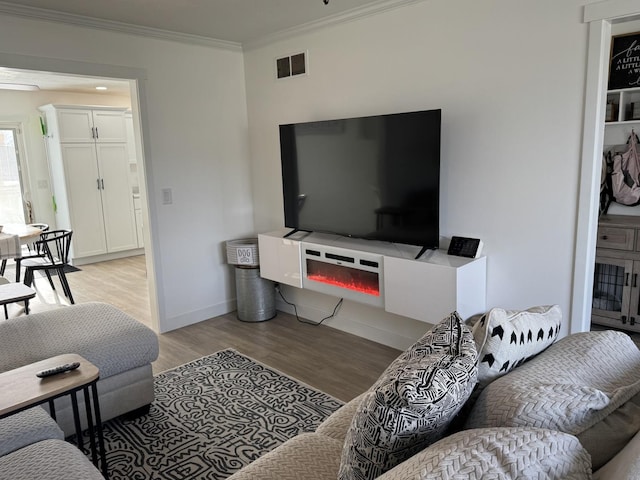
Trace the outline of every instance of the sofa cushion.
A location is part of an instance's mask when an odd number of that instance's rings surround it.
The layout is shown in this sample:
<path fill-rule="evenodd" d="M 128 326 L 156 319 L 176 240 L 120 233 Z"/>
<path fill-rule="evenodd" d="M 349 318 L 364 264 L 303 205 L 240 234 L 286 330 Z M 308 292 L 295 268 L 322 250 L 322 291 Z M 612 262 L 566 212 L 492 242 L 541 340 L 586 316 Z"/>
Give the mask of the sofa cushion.
<path fill-rule="evenodd" d="M 282 480 L 312 479 L 317 480 L 335 480 L 337 476 L 342 446 L 341 441 L 315 433 L 303 433 L 287 441 L 274 450 L 267 453 L 229 477 L 228 480 L 271 480 L 275 479 Z"/>
<path fill-rule="evenodd" d="M 594 427 L 640 392 L 640 351 L 627 334 L 614 331 L 576 333 L 560 340 L 532 360 L 488 385 L 483 391 L 474 405 L 466 422 L 465 428 L 517 426 L 547 428 L 575 435 L 579 435 Z M 584 445 L 597 461 L 594 468 L 617 453 L 615 449 L 619 442 L 610 437 L 605 441 L 589 442 Z M 610 435 L 628 435 L 627 431 L 617 432 L 608 431 Z"/>
<path fill-rule="evenodd" d="M 630 440 L 640 431 L 640 394 L 638 394 L 591 427 L 576 435 L 584 447 L 591 453 L 594 470 L 599 468 L 625 447 Z"/>
<path fill-rule="evenodd" d="M 507 373 L 547 348 L 556 340 L 560 330 L 562 315 L 558 305 L 533 307 L 525 311 L 505 310 L 501 308 L 494 308 L 484 315 L 474 324 L 473 335 L 477 345 L 479 362 L 478 371 L 478 379 L 479 389 L 483 388 L 492 381 Z"/>
<path fill-rule="evenodd" d="M 599 469 L 594 471 L 593 480 L 637 480 L 640 472 L 640 433 L 637 433 L 624 447 L 621 451 L 616 454 L 612 459 Z"/>
<path fill-rule="evenodd" d="M 75 446 L 62 440 L 51 439 L 32 444 L 11 453 L 0 458 L 0 480 L 49 480 L 53 479 L 76 480 L 104 480 L 104 478 L 83 453 Z"/>
<path fill-rule="evenodd" d="M 469 480 L 494 478 L 504 480 L 538 479 L 553 480 L 575 480 L 591 478 L 591 465 L 589 455 L 575 437 L 560 432 L 542 429 L 508 428 L 492 428 L 462 431 L 442 439 L 381 476 L 379 480 L 465 479 Z"/>
<path fill-rule="evenodd" d="M 339 479 L 370 479 L 375 478 L 442 437 L 453 418 L 467 399 L 476 383 L 477 367 L 477 354 L 471 331 L 455 312 L 443 320 L 393 362 L 364 396 L 355 414 L 345 439 L 340 468 Z"/>
<path fill-rule="evenodd" d="M 149 364 L 157 359 L 159 349 L 157 335 L 149 328 L 115 307 L 104 303 L 92 302 L 78 304 L 10 319 L 0 323 L 0 349 L 3 353 L 0 363 L 0 372 L 9 370 L 41 360 L 67 353 L 77 353 L 98 367 L 101 379 L 129 370 Z"/>
<path fill-rule="evenodd" d="M 56 422 L 43 408 L 37 406 L 0 419 L 0 456 L 3 456 L 25 446 L 47 439 L 64 439 L 64 434 Z"/>

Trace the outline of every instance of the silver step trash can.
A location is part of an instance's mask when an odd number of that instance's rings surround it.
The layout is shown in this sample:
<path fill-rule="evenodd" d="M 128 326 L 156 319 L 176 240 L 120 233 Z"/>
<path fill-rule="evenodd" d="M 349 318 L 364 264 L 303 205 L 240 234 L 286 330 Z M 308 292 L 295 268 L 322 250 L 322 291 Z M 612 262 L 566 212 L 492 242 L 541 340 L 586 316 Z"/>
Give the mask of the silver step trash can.
<path fill-rule="evenodd" d="M 235 266 L 235 276 L 237 303 L 237 316 L 239 320 L 249 322 L 258 322 L 271 319 L 276 316 L 275 301 L 275 283 L 260 276 L 259 264 L 258 243 L 258 238 L 246 238 L 244 239 L 226 241 L 227 260 L 229 264 Z"/>

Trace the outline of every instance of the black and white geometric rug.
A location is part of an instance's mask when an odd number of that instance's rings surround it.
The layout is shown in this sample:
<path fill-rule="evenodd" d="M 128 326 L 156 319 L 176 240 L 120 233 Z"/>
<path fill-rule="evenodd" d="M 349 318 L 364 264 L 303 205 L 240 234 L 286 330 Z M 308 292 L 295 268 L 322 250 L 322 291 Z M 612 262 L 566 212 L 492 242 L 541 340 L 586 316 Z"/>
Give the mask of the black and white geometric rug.
<path fill-rule="evenodd" d="M 343 404 L 331 396 L 307 386 L 233 350 L 224 350 L 159 374 L 155 378 L 155 400 L 148 415 L 132 420 L 116 419 L 105 423 L 104 432 L 110 478 L 132 480 L 224 479 L 245 465 L 299 433 L 312 430 Z"/>

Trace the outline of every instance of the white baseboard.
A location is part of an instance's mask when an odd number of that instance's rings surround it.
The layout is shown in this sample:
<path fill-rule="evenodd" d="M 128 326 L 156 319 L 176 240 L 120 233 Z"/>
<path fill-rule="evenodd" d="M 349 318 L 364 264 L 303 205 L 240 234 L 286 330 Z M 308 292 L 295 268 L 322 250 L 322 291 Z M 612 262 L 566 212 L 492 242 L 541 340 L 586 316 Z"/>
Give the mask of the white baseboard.
<path fill-rule="evenodd" d="M 79 266 L 94 263 L 108 261 L 128 257 L 141 255 L 145 253 L 144 247 L 138 249 L 128 250 L 124 251 L 87 257 L 73 258 L 70 263 L 75 266 Z"/>
<path fill-rule="evenodd" d="M 236 299 L 233 298 L 208 307 L 205 309 L 194 311 L 181 315 L 167 319 L 159 324 L 159 333 L 164 333 L 198 323 L 236 310 Z M 171 326 L 170 328 L 165 327 L 167 324 Z"/>
<path fill-rule="evenodd" d="M 395 348 L 399 350 L 404 350 L 416 341 L 417 337 L 408 337 L 367 323 L 357 318 L 348 317 L 343 315 L 338 318 L 329 319 L 323 322 L 324 325 L 349 333 L 362 337 L 375 342 Z M 298 316 L 303 319 L 316 322 L 332 313 L 312 306 L 298 304 L 296 305 Z M 276 306 L 277 310 L 285 312 L 294 315 L 294 308 L 280 299 L 276 299 Z M 422 322 L 416 322 L 421 328 L 429 327 Z"/>

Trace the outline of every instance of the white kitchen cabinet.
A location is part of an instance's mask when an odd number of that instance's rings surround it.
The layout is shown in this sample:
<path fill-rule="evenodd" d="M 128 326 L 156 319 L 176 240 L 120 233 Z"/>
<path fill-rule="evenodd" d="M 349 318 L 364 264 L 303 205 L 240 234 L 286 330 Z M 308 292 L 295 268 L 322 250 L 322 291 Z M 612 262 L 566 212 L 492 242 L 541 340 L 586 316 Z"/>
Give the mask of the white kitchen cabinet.
<path fill-rule="evenodd" d="M 48 150 L 53 192 L 56 208 L 56 228 L 73 229 L 71 257 L 75 263 L 86 263 L 108 259 L 106 255 L 138 250 L 138 241 L 133 201 L 130 182 L 128 150 L 125 132 L 124 109 L 105 108 L 104 110 L 48 105 L 40 108 L 46 114 L 47 132 L 46 139 Z M 90 133 L 81 141 L 81 133 L 88 125 Z M 123 141 L 114 141 L 121 132 Z M 91 135 L 91 128 L 99 130 Z M 103 123 L 109 128 L 102 128 Z"/>
<path fill-rule="evenodd" d="M 125 132 L 128 151 L 129 164 L 136 164 L 137 162 L 135 143 L 135 137 L 133 123 L 133 119 L 131 111 L 127 111 L 124 116 L 125 120 Z"/>
<path fill-rule="evenodd" d="M 143 219 L 141 201 L 139 196 L 134 196 L 134 208 L 136 225 L 137 233 L 137 244 L 139 248 L 144 248 L 143 229 Z"/>
<path fill-rule="evenodd" d="M 126 127 L 124 119 L 125 113 L 123 109 L 107 109 L 103 110 L 76 108 L 58 109 L 59 131 L 59 141 L 65 143 L 84 143 L 89 142 L 112 143 L 123 143 L 127 142 L 127 138 Z"/>

